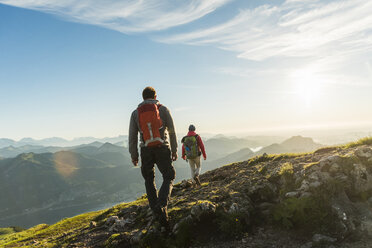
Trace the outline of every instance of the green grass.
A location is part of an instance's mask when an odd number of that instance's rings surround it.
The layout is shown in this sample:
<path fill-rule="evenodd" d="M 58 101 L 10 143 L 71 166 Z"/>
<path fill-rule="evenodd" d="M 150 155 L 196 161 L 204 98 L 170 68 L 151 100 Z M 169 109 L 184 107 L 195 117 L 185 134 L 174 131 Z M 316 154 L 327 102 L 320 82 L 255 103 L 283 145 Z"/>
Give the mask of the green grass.
<path fill-rule="evenodd" d="M 21 240 L 25 240 L 32 237 L 37 233 L 48 227 L 49 226 L 45 224 L 41 224 L 27 230 L 20 232 L 7 235 L 3 236 L 1 240 L 0 238 L 0 247 L 5 247 L 8 245 L 15 244 L 13 243 L 20 242 Z"/>
<path fill-rule="evenodd" d="M 65 219 L 53 225 L 49 226 L 45 224 L 42 224 L 21 232 L 8 235 L 4 237 L 4 239 L 0 240 L 0 247 L 5 247 L 14 244 L 24 245 L 24 244 L 34 240 L 41 242 L 47 242 L 46 247 L 52 247 L 57 244 L 56 239 L 65 233 L 73 233 L 74 231 L 83 229 L 89 226 L 89 222 L 105 211 L 97 211 L 93 212 L 84 214 L 71 218 Z"/>
<path fill-rule="evenodd" d="M 285 163 L 281 166 L 280 172 L 279 170 L 279 175 L 283 176 L 286 175 L 292 175 L 293 173 L 293 165 L 291 163 L 287 162 Z"/>
<path fill-rule="evenodd" d="M 95 217 L 94 221 L 102 221 L 106 219 L 111 216 L 118 215 L 122 209 L 128 208 L 135 205 L 142 205 L 147 203 L 147 196 L 145 195 L 139 198 L 135 201 L 127 203 L 122 203 L 115 206 L 109 209 L 101 211 L 102 213 L 99 215 Z"/>
<path fill-rule="evenodd" d="M 366 137 L 361 139 L 360 139 L 354 142 L 351 142 L 345 145 L 341 146 L 341 148 L 351 148 L 364 145 L 372 145 L 372 137 Z"/>
<path fill-rule="evenodd" d="M 10 227 L 8 228 L 0 228 L 0 240 L 4 238 L 6 236 L 17 232 L 14 227 Z"/>
<path fill-rule="evenodd" d="M 130 207 L 134 205 L 139 205 L 147 202 L 146 197 L 142 197 L 134 202 L 119 204 L 109 209 L 82 214 L 71 218 L 67 218 L 60 221 L 53 225 L 42 224 L 20 232 L 15 233 L 9 228 L 4 228 L 0 229 L 0 247 L 27 247 L 28 243 L 34 240 L 44 245 L 42 247 L 54 247 L 57 245 L 62 245 L 66 242 L 71 241 L 78 234 L 88 227 L 91 221 L 99 221 L 103 222 L 107 217 L 118 214 L 122 209 Z M 66 238 L 62 239 L 62 241 L 57 241 L 58 238 L 65 234 L 67 234 Z"/>

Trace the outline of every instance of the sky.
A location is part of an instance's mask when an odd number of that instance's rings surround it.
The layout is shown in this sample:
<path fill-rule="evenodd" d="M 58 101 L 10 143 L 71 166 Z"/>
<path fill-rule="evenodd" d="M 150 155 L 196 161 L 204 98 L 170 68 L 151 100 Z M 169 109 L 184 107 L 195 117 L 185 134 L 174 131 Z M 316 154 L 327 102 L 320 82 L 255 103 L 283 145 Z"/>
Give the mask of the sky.
<path fill-rule="evenodd" d="M 186 133 L 188 125 L 194 123 L 198 132 L 211 133 L 229 133 L 264 134 L 313 129 L 332 130 L 343 128 L 372 128 L 372 14 L 372 0 L 274 0 L 126 0 L 0 0 L 0 137 L 18 139 L 25 137 L 42 138 L 59 136 L 68 139 L 85 136 L 103 137 L 127 134 L 130 114 L 142 100 L 141 94 L 144 87 L 152 86 L 156 89 L 160 102 L 169 108 L 173 116 L 177 133 Z"/>

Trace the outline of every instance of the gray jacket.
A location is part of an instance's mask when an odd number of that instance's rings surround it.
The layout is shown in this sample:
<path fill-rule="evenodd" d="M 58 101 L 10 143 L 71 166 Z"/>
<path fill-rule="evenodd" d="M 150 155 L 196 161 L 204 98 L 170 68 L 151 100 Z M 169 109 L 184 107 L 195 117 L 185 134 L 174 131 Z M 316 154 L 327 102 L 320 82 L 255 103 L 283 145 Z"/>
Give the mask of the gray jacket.
<path fill-rule="evenodd" d="M 164 126 L 160 130 L 160 134 L 166 145 L 169 147 L 168 137 L 167 132 L 169 135 L 171 152 L 176 154 L 177 150 L 177 140 L 176 136 L 175 129 L 172 117 L 169 111 L 165 106 L 161 105 L 159 108 L 159 114 Z M 138 159 L 139 156 L 138 151 L 138 132 L 140 132 L 140 142 L 141 140 L 140 146 L 143 147 L 144 145 L 143 136 L 140 130 L 139 126 L 138 113 L 137 109 L 132 112 L 130 121 L 129 132 L 129 150 L 132 159 Z M 144 104 L 152 103 L 159 104 L 158 100 L 154 100 L 144 100 L 138 107 Z"/>

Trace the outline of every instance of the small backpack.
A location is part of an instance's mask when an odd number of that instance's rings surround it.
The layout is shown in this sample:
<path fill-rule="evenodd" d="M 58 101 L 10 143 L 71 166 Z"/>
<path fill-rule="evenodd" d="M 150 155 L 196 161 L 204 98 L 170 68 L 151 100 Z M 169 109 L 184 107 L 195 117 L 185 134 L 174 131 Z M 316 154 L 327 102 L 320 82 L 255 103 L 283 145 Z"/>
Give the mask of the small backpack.
<path fill-rule="evenodd" d="M 160 145 L 164 143 L 164 141 L 161 137 L 160 133 L 160 129 L 161 129 L 163 124 L 159 114 L 159 110 L 160 104 L 144 104 L 137 108 L 138 112 L 139 127 L 143 137 L 144 145 L 147 146 L 155 146 Z"/>
<path fill-rule="evenodd" d="M 182 141 L 180 141 L 184 144 L 186 157 L 189 159 L 193 159 L 199 156 L 200 156 L 199 149 L 197 141 L 198 134 L 194 136 L 187 136 L 183 137 Z"/>

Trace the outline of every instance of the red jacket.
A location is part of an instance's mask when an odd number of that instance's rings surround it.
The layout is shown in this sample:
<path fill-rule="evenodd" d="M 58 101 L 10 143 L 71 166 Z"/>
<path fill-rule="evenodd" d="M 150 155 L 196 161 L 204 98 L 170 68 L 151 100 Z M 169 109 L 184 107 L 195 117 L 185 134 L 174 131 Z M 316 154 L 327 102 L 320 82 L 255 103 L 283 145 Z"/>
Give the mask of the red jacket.
<path fill-rule="evenodd" d="M 200 151 L 202 152 L 204 159 L 206 159 L 206 154 L 204 145 L 200 136 L 198 134 L 197 139 L 197 142 L 199 150 Z M 189 131 L 187 135 L 188 136 L 193 136 L 197 135 L 194 131 Z M 183 144 L 182 147 L 182 158 L 185 158 L 186 154 L 185 156 L 185 148 Z"/>

